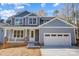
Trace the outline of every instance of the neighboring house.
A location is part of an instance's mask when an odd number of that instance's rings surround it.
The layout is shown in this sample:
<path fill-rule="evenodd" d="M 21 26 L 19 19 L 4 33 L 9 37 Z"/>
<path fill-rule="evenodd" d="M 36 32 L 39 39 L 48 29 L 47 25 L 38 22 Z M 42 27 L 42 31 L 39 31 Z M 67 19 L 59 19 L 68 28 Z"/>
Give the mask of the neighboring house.
<path fill-rule="evenodd" d="M 5 28 L 4 30 L 3 26 L 8 26 L 10 24 L 4 23 L 0 23 L 0 43 L 2 43 L 4 39 L 4 32 Z"/>
<path fill-rule="evenodd" d="M 2 30 L 0 30 L 0 33 L 3 33 L 1 37 L 0 35 L 0 40 L 4 41 L 5 39 L 3 38 L 7 37 L 8 40 L 6 41 L 9 43 L 15 43 L 13 44 L 18 43 L 27 43 L 27 45 L 30 43 L 32 43 L 36 45 L 39 44 L 42 46 L 71 46 L 76 44 L 76 40 L 75 31 L 76 26 L 75 26 L 60 18 L 56 17 L 47 17 L 43 16 L 41 17 L 36 15 L 36 14 L 28 12 L 29 11 L 25 11 L 19 14 L 17 14 L 13 16 L 9 17 L 10 22 L 8 23 L 11 25 L 4 25 L 0 27 L 0 29 L 4 29 Z M 35 44 L 36 43 L 38 44 Z"/>

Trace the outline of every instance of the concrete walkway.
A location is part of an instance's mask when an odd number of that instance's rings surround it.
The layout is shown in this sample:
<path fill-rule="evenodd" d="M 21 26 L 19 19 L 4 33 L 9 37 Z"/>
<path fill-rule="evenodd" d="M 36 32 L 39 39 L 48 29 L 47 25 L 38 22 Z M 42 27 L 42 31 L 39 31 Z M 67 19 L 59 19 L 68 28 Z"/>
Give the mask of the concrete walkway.
<path fill-rule="evenodd" d="M 79 56 L 79 48 L 42 48 L 41 51 L 41 55 L 44 56 Z"/>

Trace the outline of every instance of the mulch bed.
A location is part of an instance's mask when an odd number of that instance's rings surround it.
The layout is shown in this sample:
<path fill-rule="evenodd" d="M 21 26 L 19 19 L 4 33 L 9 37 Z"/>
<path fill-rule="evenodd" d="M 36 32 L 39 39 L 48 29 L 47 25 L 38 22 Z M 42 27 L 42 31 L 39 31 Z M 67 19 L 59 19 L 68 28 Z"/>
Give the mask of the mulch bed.
<path fill-rule="evenodd" d="M 12 48 L 2 49 L 0 51 L 0 56 L 41 56 L 41 52 L 39 48 L 33 49 L 34 48 L 29 49 L 25 46 L 23 47 L 16 47 Z"/>

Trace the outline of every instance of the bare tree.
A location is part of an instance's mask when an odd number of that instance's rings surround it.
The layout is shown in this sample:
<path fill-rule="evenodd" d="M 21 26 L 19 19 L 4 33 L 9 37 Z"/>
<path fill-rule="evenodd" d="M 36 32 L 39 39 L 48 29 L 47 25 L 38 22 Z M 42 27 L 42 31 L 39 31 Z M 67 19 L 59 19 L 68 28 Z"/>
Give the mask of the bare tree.
<path fill-rule="evenodd" d="M 70 9 L 66 12 L 70 14 L 68 16 L 72 17 L 71 18 L 71 21 L 74 21 L 72 23 L 78 27 L 79 27 L 79 22 L 78 23 L 79 17 L 79 4 L 77 3 L 70 3 L 66 9 L 68 9 L 69 5 L 70 7 Z M 76 30 L 77 38 L 79 38 L 79 28 Z"/>
<path fill-rule="evenodd" d="M 45 14 L 45 10 L 41 9 L 37 11 L 37 15 L 40 16 L 45 16 L 46 12 Z"/>
<path fill-rule="evenodd" d="M 75 25 L 79 27 L 79 4 L 77 3 L 64 3 L 63 6 L 64 7 L 60 9 L 58 14 L 60 14 L 58 16 L 65 19 L 69 22 L 74 24 Z M 77 36 L 79 36 L 78 34 L 79 32 L 79 28 L 77 31 Z"/>

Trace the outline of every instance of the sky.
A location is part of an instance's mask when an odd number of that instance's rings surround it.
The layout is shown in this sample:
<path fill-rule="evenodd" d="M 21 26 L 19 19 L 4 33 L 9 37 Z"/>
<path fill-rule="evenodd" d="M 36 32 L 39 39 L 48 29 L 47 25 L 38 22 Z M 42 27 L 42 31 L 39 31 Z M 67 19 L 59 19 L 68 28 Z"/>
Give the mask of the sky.
<path fill-rule="evenodd" d="M 30 12 L 35 12 L 41 9 L 43 9 L 46 13 L 47 15 L 45 16 L 52 16 L 52 14 L 54 10 L 58 10 L 62 8 L 63 6 L 63 4 L 57 3 L 0 3 L 0 15 L 1 19 L 6 19 L 11 16 L 16 14 L 17 11 L 21 11 L 26 10 Z"/>

